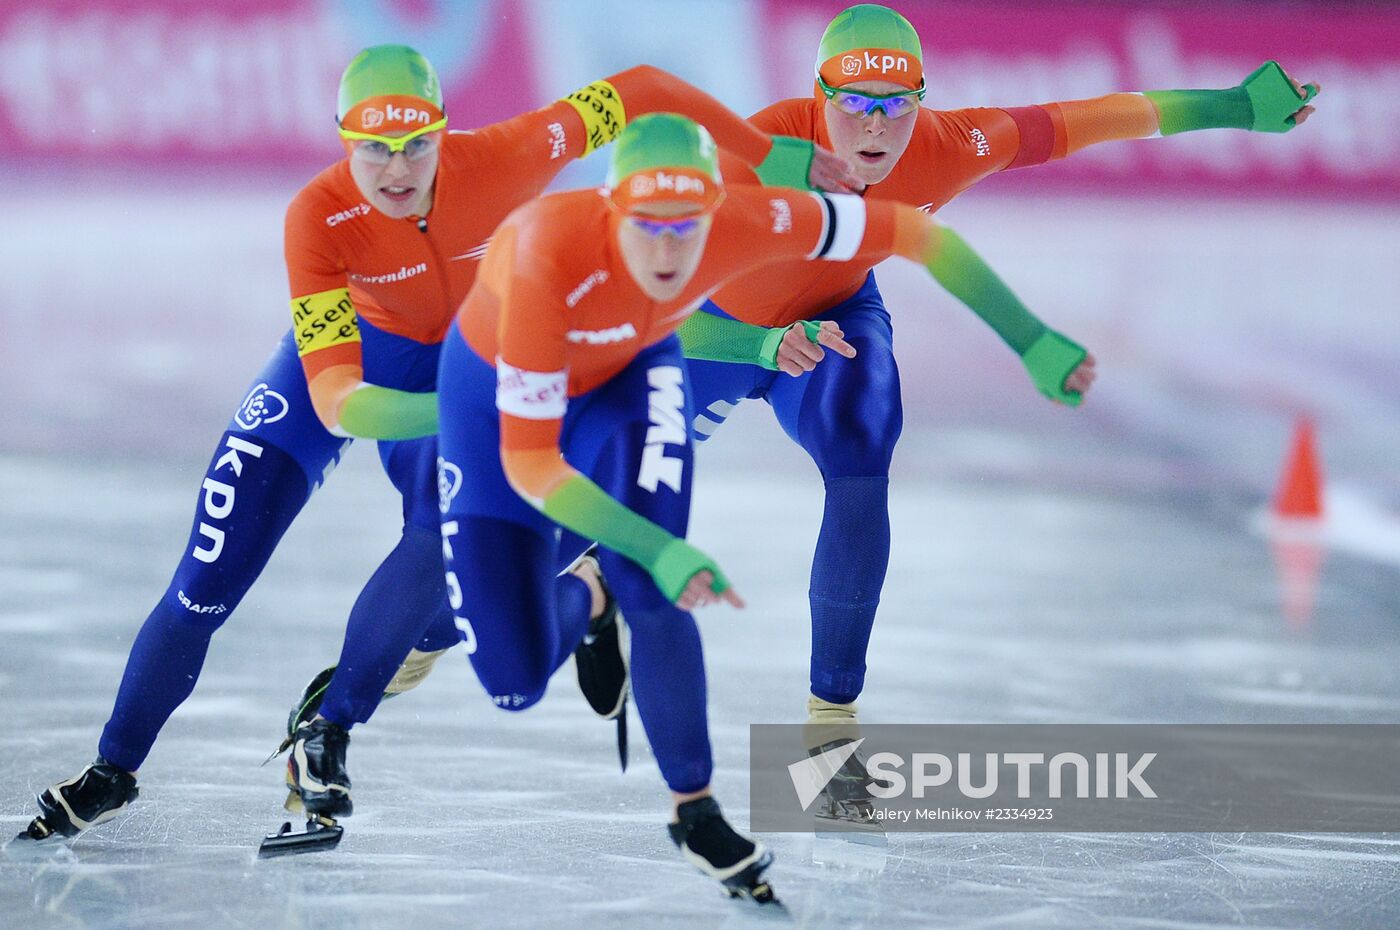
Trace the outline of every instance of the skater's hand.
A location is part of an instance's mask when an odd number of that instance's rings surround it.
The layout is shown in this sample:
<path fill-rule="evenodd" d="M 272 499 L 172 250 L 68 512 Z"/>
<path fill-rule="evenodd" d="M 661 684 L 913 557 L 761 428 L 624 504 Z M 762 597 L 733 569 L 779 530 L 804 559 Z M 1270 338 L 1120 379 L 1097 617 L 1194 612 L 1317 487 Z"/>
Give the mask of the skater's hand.
<path fill-rule="evenodd" d="M 1289 75 L 1288 78 L 1294 89 L 1303 100 L 1310 100 L 1320 93 L 1320 82 L 1312 82 L 1308 85 L 1303 85 Z M 1309 104 L 1303 106 L 1292 115 L 1293 123 L 1295 127 L 1304 123 L 1307 118 L 1315 111 L 1315 107 Z M 1307 92 L 1310 86 L 1311 93 Z"/>
<path fill-rule="evenodd" d="M 1095 360 L 1083 347 L 1058 332 L 1046 329 L 1022 354 L 1022 360 L 1036 388 L 1049 399 L 1070 406 L 1077 406 L 1082 402 L 1083 393 L 1093 382 L 1095 375 Z"/>
<path fill-rule="evenodd" d="M 1318 83 L 1301 84 L 1286 73 L 1276 61 L 1268 61 L 1247 77 L 1242 85 L 1248 95 L 1253 111 L 1253 130 L 1258 131 L 1280 133 L 1287 132 L 1304 122 L 1315 110 L 1309 103 L 1321 91 Z"/>
<path fill-rule="evenodd" d="M 845 159 L 823 147 L 818 145 L 813 147 L 813 159 L 807 176 L 810 186 L 821 191 L 836 193 L 859 193 L 865 186 L 856 175 L 852 167 Z"/>
<path fill-rule="evenodd" d="M 723 600 L 736 607 L 744 607 L 744 601 L 733 590 L 727 578 L 714 561 L 683 539 L 673 538 L 661 551 L 653 564 L 648 567 L 660 591 L 679 608 L 688 611 L 696 607 L 706 606 Z"/>
<path fill-rule="evenodd" d="M 859 192 L 863 187 L 850 164 L 843 158 L 809 140 L 785 135 L 774 135 L 769 153 L 759 165 L 755 166 L 755 171 L 763 185 L 818 190 L 837 193 Z"/>
<path fill-rule="evenodd" d="M 776 360 L 779 370 L 791 376 L 796 377 L 814 368 L 825 357 L 825 348 L 829 348 L 848 358 L 854 358 L 857 350 L 843 339 L 843 332 L 835 321 L 825 320 L 817 324 L 807 321 L 802 321 L 788 328 L 778 348 Z"/>
<path fill-rule="evenodd" d="M 715 576 L 710 570 L 702 570 L 692 577 L 676 602 L 677 608 L 688 612 L 698 607 L 709 606 L 722 600 L 737 608 L 746 607 L 745 603 L 732 586 L 725 586 L 722 591 L 715 592 Z"/>
<path fill-rule="evenodd" d="M 1092 354 L 1086 354 L 1085 358 L 1071 373 L 1065 380 L 1065 391 L 1083 396 L 1091 387 L 1096 377 L 1096 360 Z"/>

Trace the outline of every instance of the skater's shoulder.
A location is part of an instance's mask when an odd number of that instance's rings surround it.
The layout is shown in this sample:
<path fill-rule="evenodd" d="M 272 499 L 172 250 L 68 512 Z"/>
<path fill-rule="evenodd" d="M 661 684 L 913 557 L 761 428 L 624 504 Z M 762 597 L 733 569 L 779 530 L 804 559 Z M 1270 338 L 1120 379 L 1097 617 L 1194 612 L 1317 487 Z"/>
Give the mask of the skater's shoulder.
<path fill-rule="evenodd" d="M 319 173 L 299 190 L 287 208 L 287 222 L 310 223 L 314 226 L 332 229 L 356 217 L 368 215 L 372 210 L 350 175 L 348 162 L 342 159 Z"/>

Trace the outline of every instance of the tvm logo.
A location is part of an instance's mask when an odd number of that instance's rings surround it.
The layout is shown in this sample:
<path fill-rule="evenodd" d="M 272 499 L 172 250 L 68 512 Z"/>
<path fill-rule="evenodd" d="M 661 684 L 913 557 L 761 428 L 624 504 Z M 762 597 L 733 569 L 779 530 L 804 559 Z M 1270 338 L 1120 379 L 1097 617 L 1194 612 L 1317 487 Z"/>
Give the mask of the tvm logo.
<path fill-rule="evenodd" d="M 664 484 L 677 493 L 681 492 L 684 464 L 683 459 L 666 456 L 667 445 L 684 446 L 686 439 L 686 425 L 683 412 L 684 400 L 681 369 L 675 366 L 659 366 L 648 370 L 649 396 L 649 419 L 651 424 L 647 431 L 638 481 L 638 486 L 655 494 L 659 484 Z"/>

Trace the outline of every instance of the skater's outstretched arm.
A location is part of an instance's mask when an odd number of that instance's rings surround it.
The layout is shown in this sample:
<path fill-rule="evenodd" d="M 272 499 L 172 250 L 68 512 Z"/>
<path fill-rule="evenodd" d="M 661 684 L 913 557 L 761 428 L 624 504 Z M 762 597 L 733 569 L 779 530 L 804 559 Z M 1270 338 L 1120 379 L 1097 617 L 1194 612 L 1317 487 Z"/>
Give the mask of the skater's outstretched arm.
<path fill-rule="evenodd" d="M 1094 361 L 1083 348 L 1048 327 L 1028 309 L 975 251 L 956 233 L 915 208 L 885 200 L 868 201 L 851 195 L 803 194 L 732 184 L 721 217 L 732 225 L 716 232 L 710 247 L 733 274 L 751 271 L 765 262 L 794 259 L 859 262 L 873 264 L 895 254 L 923 265 L 934 279 L 982 318 L 1022 359 L 1036 387 L 1049 398 L 1068 405 L 1078 405 L 1094 377 Z M 695 314 L 678 329 L 689 356 L 693 345 L 709 342 L 707 358 L 736 362 L 744 350 L 725 349 L 725 345 L 752 345 L 773 331 L 704 314 Z M 782 224 L 771 223 L 775 210 L 785 218 Z"/>
<path fill-rule="evenodd" d="M 1111 94 L 1100 98 L 1003 109 L 1015 122 L 1020 136 L 1017 154 L 1008 167 L 1019 167 L 1062 157 L 1102 142 L 1209 129 L 1230 128 L 1280 133 L 1289 131 L 1306 120 L 1315 109 L 1309 105 L 1320 89 L 1316 83 L 1301 85 L 1286 74 L 1278 63 L 1271 60 L 1258 68 L 1235 87 L 1215 90 L 1174 90 Z"/>
<path fill-rule="evenodd" d="M 854 358 L 857 350 L 843 339 L 844 333 L 835 321 L 801 321 L 785 327 L 765 327 L 698 311 L 676 330 L 687 358 L 756 365 L 769 370 L 778 370 L 795 377 L 813 369 L 824 356 L 824 350 L 829 348 L 848 358 Z"/>
<path fill-rule="evenodd" d="M 955 231 L 912 208 L 888 202 L 872 206 L 872 212 L 891 214 L 895 228 L 891 252 L 923 265 L 934 279 L 982 318 L 1021 358 L 1035 386 L 1046 397 L 1069 406 L 1078 406 L 1094 377 L 1094 359 L 1078 344 L 1048 327 L 1028 309 L 991 268 Z"/>
<path fill-rule="evenodd" d="M 1020 107 L 982 108 L 926 113 L 921 132 L 949 134 L 961 140 L 961 156 L 940 164 L 940 170 L 953 172 L 952 187 L 959 191 L 995 171 L 1033 166 L 1066 157 L 1095 144 L 1200 130 L 1230 128 L 1277 133 L 1288 132 L 1305 121 L 1315 109 L 1310 103 L 1320 90 L 1318 83 L 1298 84 L 1274 61 L 1263 64 L 1235 87 L 1221 89 L 1148 91 L 1140 93 L 1116 93 L 1096 98 Z"/>

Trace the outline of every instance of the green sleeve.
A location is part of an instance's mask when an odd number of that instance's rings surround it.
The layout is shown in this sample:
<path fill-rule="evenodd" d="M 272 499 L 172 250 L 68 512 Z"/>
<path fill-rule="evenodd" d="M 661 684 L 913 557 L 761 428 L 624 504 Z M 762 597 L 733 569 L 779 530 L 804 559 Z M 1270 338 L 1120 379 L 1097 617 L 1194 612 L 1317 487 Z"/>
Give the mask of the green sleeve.
<path fill-rule="evenodd" d="M 797 188 L 803 190 L 812 190 L 809 180 L 809 174 L 814 155 L 814 143 L 809 140 L 788 136 L 777 135 L 772 137 L 772 148 L 762 162 L 754 169 L 764 186 L 780 186 Z"/>
<path fill-rule="evenodd" d="M 1188 131 L 1217 128 L 1234 128 L 1265 132 L 1287 132 L 1296 125 L 1294 114 L 1317 93 L 1317 86 L 1309 84 L 1300 97 L 1277 61 L 1268 61 L 1253 72 L 1237 87 L 1221 90 L 1187 90 L 1149 91 L 1144 94 L 1158 108 L 1160 133 L 1165 136 Z"/>
<path fill-rule="evenodd" d="M 784 336 L 791 327 L 766 327 L 750 324 L 701 311 L 692 314 L 677 330 L 686 358 L 757 365 L 769 370 L 777 370 L 777 352 Z M 801 320 L 797 325 L 802 325 L 809 340 L 816 343 L 821 324 Z"/>
<path fill-rule="evenodd" d="M 925 265 L 936 280 L 983 319 L 1021 358 L 1034 384 L 1041 393 L 1054 400 L 1073 406 L 1082 402 L 1081 394 L 1065 390 L 1063 383 L 1088 354 L 1082 347 L 1049 328 L 1031 312 L 984 261 L 955 231 L 943 226 L 940 249 Z"/>
<path fill-rule="evenodd" d="M 388 440 L 402 440 L 434 435 L 438 432 L 438 398 L 436 392 L 414 393 L 367 384 L 354 391 L 346 398 L 340 413 L 340 426 L 347 433 L 355 437 Z"/>
<path fill-rule="evenodd" d="M 1023 355 L 1047 328 L 1017 297 L 975 251 L 952 229 L 943 226 L 940 247 L 932 259 L 925 264 L 931 275 L 946 289 L 976 313 L 1019 355 Z"/>
<path fill-rule="evenodd" d="M 649 572 L 664 595 L 674 603 L 695 574 L 707 569 L 715 575 L 713 590 L 720 593 L 729 587 L 728 581 L 715 563 L 693 546 L 620 503 L 583 475 L 575 474 L 546 499 L 540 509 L 551 519 L 585 538 L 592 539 L 635 562 Z"/>

